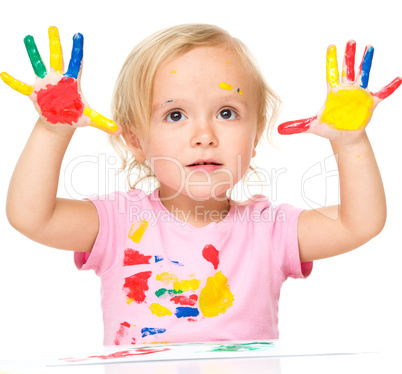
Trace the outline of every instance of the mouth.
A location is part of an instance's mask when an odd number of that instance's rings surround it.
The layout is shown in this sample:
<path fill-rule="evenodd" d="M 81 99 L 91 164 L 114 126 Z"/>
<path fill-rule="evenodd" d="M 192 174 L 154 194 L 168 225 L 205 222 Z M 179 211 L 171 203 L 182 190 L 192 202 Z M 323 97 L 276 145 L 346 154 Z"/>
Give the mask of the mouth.
<path fill-rule="evenodd" d="M 208 159 L 204 160 L 200 159 L 195 161 L 191 164 L 187 165 L 188 167 L 199 166 L 211 165 L 216 166 L 222 166 L 222 164 L 212 159 Z"/>

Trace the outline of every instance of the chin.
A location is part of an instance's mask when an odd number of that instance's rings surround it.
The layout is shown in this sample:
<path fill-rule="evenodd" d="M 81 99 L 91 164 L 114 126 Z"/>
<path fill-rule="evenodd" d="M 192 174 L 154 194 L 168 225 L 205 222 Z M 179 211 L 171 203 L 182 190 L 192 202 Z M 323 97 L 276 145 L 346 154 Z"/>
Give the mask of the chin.
<path fill-rule="evenodd" d="M 224 201 L 226 198 L 226 191 L 231 187 L 227 185 L 214 188 L 213 186 L 199 186 L 194 185 L 190 186 L 186 186 L 183 191 L 188 197 L 194 200 L 203 201 L 214 199 L 218 201 Z"/>

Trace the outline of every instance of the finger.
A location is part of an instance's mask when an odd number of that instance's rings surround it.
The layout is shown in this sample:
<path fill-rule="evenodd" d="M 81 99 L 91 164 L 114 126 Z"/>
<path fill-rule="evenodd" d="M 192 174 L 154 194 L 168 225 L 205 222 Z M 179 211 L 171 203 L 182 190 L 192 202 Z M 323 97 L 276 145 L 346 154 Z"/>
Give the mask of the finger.
<path fill-rule="evenodd" d="M 34 38 L 30 35 L 29 35 L 24 38 L 24 43 L 33 68 L 35 73 L 38 77 L 43 78 L 47 75 L 46 68 L 42 60 L 38 50 L 35 43 Z"/>
<path fill-rule="evenodd" d="M 106 132 L 110 134 L 118 135 L 120 133 L 120 129 L 119 127 L 114 121 L 110 120 L 89 107 L 85 107 L 83 114 L 89 117 L 91 120 L 90 126 L 92 126 Z"/>
<path fill-rule="evenodd" d="M 374 48 L 371 46 L 366 46 L 364 54 L 359 70 L 360 87 L 364 88 L 364 89 L 368 87 L 369 78 L 372 62 L 374 52 Z"/>
<path fill-rule="evenodd" d="M 78 33 L 74 35 L 73 40 L 73 46 L 71 56 L 67 73 L 64 74 L 65 76 L 70 77 L 77 79 L 79 72 L 81 68 L 81 64 L 83 56 L 83 43 L 84 39 L 82 34 Z"/>
<path fill-rule="evenodd" d="M 402 82 L 402 78 L 401 77 L 397 77 L 389 84 L 376 93 L 375 93 L 372 95 L 382 100 L 383 100 L 389 96 L 400 86 Z"/>
<path fill-rule="evenodd" d="M 294 134 L 297 133 L 301 133 L 306 131 L 310 128 L 310 124 L 313 120 L 317 118 L 316 116 L 310 118 L 293 121 L 289 121 L 282 124 L 278 126 L 278 130 L 279 134 L 284 135 Z"/>
<path fill-rule="evenodd" d="M 342 82 L 345 83 L 349 83 L 354 81 L 355 79 L 355 70 L 354 72 L 355 59 L 356 43 L 353 39 L 347 42 L 347 43 L 344 56 L 342 72 Z"/>
<path fill-rule="evenodd" d="M 8 74 L 4 72 L 1 73 L 1 78 L 5 83 L 18 92 L 28 96 L 32 94 L 34 87 L 31 86 L 17 80 Z"/>
<path fill-rule="evenodd" d="M 61 45 L 59 35 L 58 29 L 57 28 L 52 26 L 48 30 L 49 37 L 50 59 L 50 67 L 54 69 L 54 71 L 61 74 L 63 67 L 63 61 Z"/>
<path fill-rule="evenodd" d="M 338 70 L 337 57 L 336 46 L 332 45 L 330 45 L 327 50 L 326 72 L 327 74 L 327 82 L 329 83 L 330 87 L 334 87 L 338 85 L 339 83 L 339 74 Z"/>

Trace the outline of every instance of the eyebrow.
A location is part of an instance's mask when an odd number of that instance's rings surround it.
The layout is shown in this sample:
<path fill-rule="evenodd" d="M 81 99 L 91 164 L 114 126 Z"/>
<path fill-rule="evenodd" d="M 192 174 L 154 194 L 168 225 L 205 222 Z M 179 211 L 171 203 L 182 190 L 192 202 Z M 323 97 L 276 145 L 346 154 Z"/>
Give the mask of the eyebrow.
<path fill-rule="evenodd" d="M 226 95 L 219 95 L 219 101 L 225 102 L 227 106 L 234 105 L 241 105 L 244 109 L 248 110 L 249 106 L 246 100 L 236 92 L 235 96 L 233 92 Z M 173 106 L 181 106 L 186 104 L 189 100 L 182 98 L 175 99 L 170 99 L 165 101 L 165 102 L 153 104 L 152 109 L 153 112 L 162 110 L 166 105 Z"/>

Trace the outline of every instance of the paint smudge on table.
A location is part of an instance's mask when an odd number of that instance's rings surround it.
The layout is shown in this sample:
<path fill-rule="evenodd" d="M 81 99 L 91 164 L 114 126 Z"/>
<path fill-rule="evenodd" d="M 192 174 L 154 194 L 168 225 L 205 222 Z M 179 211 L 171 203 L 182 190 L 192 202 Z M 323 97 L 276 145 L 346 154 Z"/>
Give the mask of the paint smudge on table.
<path fill-rule="evenodd" d="M 274 346 L 275 345 L 271 342 L 254 342 L 250 343 L 245 343 L 227 344 L 221 345 L 217 347 L 212 348 L 209 352 L 243 352 L 250 351 L 265 350 Z"/>

